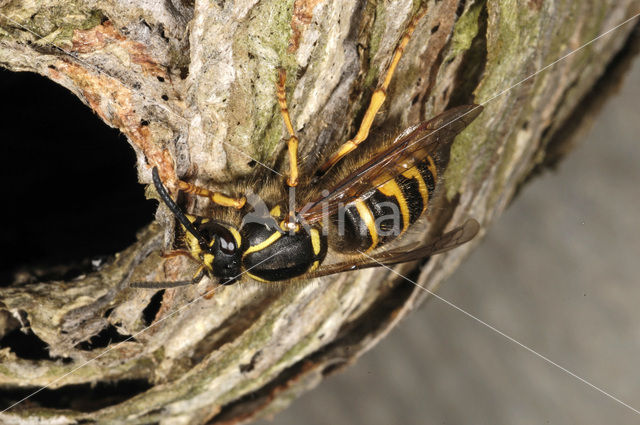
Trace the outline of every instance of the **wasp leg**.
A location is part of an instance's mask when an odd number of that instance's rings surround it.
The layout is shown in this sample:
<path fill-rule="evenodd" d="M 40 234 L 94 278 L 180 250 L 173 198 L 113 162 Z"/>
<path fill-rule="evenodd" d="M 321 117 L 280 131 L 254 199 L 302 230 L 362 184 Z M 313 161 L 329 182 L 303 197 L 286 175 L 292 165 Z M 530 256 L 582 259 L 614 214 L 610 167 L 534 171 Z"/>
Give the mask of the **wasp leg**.
<path fill-rule="evenodd" d="M 286 77 L 286 73 L 285 69 L 281 68 L 279 70 L 279 79 L 277 83 L 277 95 L 281 113 L 288 132 L 290 136 L 288 141 L 289 163 L 290 171 L 287 180 L 287 184 L 290 186 L 297 186 L 298 182 L 298 163 L 297 159 L 298 139 L 293 128 L 287 105 L 285 87 Z"/>
<path fill-rule="evenodd" d="M 232 207 L 240 210 L 246 203 L 246 199 L 244 196 L 237 198 L 232 198 L 218 192 L 211 191 L 206 189 L 178 179 L 177 183 L 177 187 L 184 192 L 208 198 L 214 203 L 226 207 Z"/>
<path fill-rule="evenodd" d="M 179 281 L 169 281 L 147 282 L 136 282 L 130 283 L 129 287 L 135 288 L 152 289 L 166 289 L 173 288 L 195 284 L 199 283 L 206 274 L 204 267 L 200 267 L 191 280 Z"/>
<path fill-rule="evenodd" d="M 366 140 L 374 120 L 375 116 L 386 99 L 386 92 L 404 50 L 412 35 L 418 22 L 427 13 L 427 8 L 425 7 L 418 11 L 409 24 L 403 36 L 395 49 L 393 57 L 387 70 L 382 83 L 377 87 L 372 96 L 368 107 L 362 120 L 358 131 L 354 138 L 341 145 L 337 152 L 325 163 L 319 168 L 318 173 L 323 174 L 345 156 L 357 148 L 359 144 Z"/>
<path fill-rule="evenodd" d="M 189 251 L 183 250 L 171 250 L 173 251 L 163 253 L 162 252 L 161 257 L 166 259 L 168 258 L 172 258 L 180 256 L 185 256 L 191 259 L 193 259 Z"/>

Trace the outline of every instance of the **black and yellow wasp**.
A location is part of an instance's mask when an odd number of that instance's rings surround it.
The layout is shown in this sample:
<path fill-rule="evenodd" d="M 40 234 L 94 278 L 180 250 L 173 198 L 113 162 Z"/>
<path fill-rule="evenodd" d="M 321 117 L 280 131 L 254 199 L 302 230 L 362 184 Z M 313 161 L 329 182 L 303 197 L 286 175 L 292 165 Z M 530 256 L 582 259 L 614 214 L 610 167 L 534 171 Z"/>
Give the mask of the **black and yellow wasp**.
<path fill-rule="evenodd" d="M 154 166 L 152 174 L 155 187 L 161 199 L 180 223 L 182 248 L 168 255 L 187 255 L 201 266 L 192 279 L 174 282 L 140 282 L 131 286 L 158 288 L 197 283 L 206 275 L 225 285 L 234 283 L 244 274 L 258 281 L 275 282 L 317 277 L 352 270 L 411 261 L 454 248 L 472 239 L 480 229 L 478 222 L 470 218 L 461 226 L 426 243 L 406 245 L 391 249 L 384 249 L 384 245 L 404 234 L 428 209 L 448 162 L 450 148 L 454 139 L 481 111 L 480 105 L 466 105 L 448 110 L 432 119 L 407 129 L 365 155 L 360 151 L 350 155 L 367 137 L 376 113 L 384 102 L 391 78 L 418 21 L 425 14 L 421 11 L 413 18 L 395 51 L 383 81 L 374 92 L 356 136 L 344 144 L 311 176 L 298 176 L 298 141 L 287 108 L 284 71 L 280 70 L 277 93 L 281 111 L 288 134 L 289 172 L 286 181 L 273 177 L 263 181 L 257 192 L 267 211 L 260 219 L 250 219 L 245 197 L 234 198 L 179 180 L 176 185 L 181 191 L 209 198 L 214 203 L 221 207 L 210 218 L 185 214 L 170 196 Z M 292 188 L 300 184 L 296 208 L 291 209 L 283 199 L 286 185 Z M 330 250 L 336 254 L 331 264 L 326 264 L 325 259 Z"/>

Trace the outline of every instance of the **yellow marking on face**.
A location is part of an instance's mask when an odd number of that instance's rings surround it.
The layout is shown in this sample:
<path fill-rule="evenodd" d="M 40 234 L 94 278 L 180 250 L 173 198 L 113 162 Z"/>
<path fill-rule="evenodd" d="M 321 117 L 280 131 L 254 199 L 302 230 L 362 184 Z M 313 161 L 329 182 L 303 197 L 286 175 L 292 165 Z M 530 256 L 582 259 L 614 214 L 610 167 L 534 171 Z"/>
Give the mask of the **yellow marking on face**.
<path fill-rule="evenodd" d="M 393 196 L 397 199 L 403 219 L 403 227 L 402 232 L 406 231 L 409 225 L 410 215 L 408 205 L 400 187 L 395 180 L 392 179 L 377 188 L 382 194 L 389 197 Z"/>
<path fill-rule="evenodd" d="M 211 268 L 214 260 L 214 255 L 213 255 L 209 253 L 205 253 L 203 256 L 203 263 L 209 268 Z"/>
<path fill-rule="evenodd" d="M 189 214 L 185 214 L 185 216 L 188 220 L 189 222 L 194 223 L 196 221 L 197 217 Z"/>
<path fill-rule="evenodd" d="M 320 235 L 317 229 L 313 228 L 310 231 L 310 233 L 312 245 L 314 255 L 319 255 L 321 248 L 321 244 Z"/>
<path fill-rule="evenodd" d="M 427 188 L 426 183 L 420 174 L 416 167 L 413 167 L 401 174 L 408 179 L 415 179 L 418 181 L 418 185 L 419 191 L 422 197 L 423 203 L 423 208 L 422 212 L 424 212 L 428 205 L 429 197 Z"/>
<path fill-rule="evenodd" d="M 270 215 L 274 217 L 281 217 L 282 213 L 280 205 L 277 205 L 273 207 L 270 212 Z"/>
<path fill-rule="evenodd" d="M 244 257 L 254 252 L 256 252 L 266 248 L 276 241 L 280 238 L 282 234 L 280 232 L 276 231 L 269 237 L 262 242 L 256 245 L 252 246 L 251 246 L 244 252 L 243 257 Z"/>
<path fill-rule="evenodd" d="M 368 252 L 372 250 L 377 246 L 378 242 L 378 236 L 377 232 L 375 228 L 375 220 L 373 214 L 369 208 L 362 199 L 357 199 L 354 203 L 357 210 L 361 218 L 364 222 L 368 229 L 371 236 L 372 242 L 370 247 L 366 251 Z"/>
<path fill-rule="evenodd" d="M 426 157 L 429 163 L 428 168 L 431 173 L 432 173 L 434 181 L 434 184 L 437 180 L 437 169 L 433 159 L 430 155 Z"/>
<path fill-rule="evenodd" d="M 198 255 L 201 251 L 200 245 L 196 237 L 194 236 L 190 233 L 185 230 L 185 236 L 184 240 L 187 247 L 189 251 L 194 258 L 198 259 Z"/>

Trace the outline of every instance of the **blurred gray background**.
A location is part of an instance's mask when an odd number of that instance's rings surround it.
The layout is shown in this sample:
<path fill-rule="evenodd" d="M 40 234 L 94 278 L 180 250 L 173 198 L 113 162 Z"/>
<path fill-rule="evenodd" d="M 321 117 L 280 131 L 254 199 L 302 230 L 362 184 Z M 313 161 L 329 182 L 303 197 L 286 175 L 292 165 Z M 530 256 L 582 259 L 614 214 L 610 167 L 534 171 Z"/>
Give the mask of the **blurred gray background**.
<path fill-rule="evenodd" d="M 479 247 L 441 288 L 439 295 L 512 337 L 636 409 L 640 410 L 640 194 L 640 61 L 636 61 L 618 96 L 608 102 L 587 138 L 560 165 L 557 172 L 548 172 L 529 183 L 489 232 Z M 438 300 L 432 299 L 415 312 L 353 367 L 326 380 L 322 385 L 295 402 L 291 407 L 264 424 L 404 424 L 639 424 L 640 415 Z"/>

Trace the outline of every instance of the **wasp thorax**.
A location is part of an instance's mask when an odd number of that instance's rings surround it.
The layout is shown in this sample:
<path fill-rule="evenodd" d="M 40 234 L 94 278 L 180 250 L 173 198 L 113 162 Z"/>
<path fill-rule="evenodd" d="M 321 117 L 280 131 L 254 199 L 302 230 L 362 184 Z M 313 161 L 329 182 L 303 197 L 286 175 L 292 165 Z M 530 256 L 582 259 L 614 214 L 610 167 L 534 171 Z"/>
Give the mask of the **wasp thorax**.
<path fill-rule="evenodd" d="M 307 229 L 300 227 L 294 232 L 284 232 L 280 229 L 256 223 L 249 223 L 242 227 L 243 239 L 245 248 L 242 259 L 244 268 L 251 277 L 258 280 L 270 282 L 291 279 L 301 275 L 317 267 L 323 260 L 327 251 L 327 240 L 316 228 Z"/>

